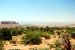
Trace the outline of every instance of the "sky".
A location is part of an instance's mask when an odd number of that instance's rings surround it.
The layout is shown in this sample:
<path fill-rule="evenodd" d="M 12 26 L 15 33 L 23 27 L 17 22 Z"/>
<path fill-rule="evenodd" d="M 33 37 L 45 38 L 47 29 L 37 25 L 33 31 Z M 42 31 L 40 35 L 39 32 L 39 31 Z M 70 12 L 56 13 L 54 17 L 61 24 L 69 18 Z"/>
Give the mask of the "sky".
<path fill-rule="evenodd" d="M 63 22 L 64 23 L 69 22 L 73 22 L 74 24 L 75 20 L 75 0 L 0 0 L 0 21 L 16 21 L 20 23 L 48 23 L 52 22 L 50 23 L 54 22 L 54 23 L 58 22 L 62 23 Z"/>

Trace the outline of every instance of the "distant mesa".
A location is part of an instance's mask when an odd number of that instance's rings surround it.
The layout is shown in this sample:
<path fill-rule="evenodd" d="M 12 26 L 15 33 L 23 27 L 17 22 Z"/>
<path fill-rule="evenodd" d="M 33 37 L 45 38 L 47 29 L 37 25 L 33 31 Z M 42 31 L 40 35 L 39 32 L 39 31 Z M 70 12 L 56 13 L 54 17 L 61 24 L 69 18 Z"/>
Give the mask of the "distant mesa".
<path fill-rule="evenodd" d="M 0 28 L 14 28 L 19 27 L 19 23 L 14 21 L 1 21 L 0 24 Z"/>
<path fill-rule="evenodd" d="M 18 22 L 12 21 L 1 21 L 1 24 L 18 24 Z"/>

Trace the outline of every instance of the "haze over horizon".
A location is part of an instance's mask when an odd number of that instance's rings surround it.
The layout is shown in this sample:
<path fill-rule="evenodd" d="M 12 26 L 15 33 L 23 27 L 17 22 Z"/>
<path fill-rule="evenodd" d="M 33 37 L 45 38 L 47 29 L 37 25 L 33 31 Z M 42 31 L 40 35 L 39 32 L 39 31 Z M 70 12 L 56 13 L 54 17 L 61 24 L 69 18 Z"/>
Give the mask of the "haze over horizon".
<path fill-rule="evenodd" d="M 28 23 L 75 23 L 75 0 L 0 0 L 0 21 L 16 21 L 23 24 Z"/>

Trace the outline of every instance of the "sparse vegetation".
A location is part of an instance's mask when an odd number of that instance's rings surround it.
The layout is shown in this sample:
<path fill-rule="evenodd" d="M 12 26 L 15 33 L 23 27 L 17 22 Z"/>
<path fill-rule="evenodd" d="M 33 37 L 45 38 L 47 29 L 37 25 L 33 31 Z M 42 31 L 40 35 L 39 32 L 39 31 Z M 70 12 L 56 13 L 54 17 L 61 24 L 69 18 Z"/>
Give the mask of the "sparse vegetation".
<path fill-rule="evenodd" d="M 42 42 L 46 42 L 45 44 L 50 47 L 49 48 L 43 48 L 43 49 L 34 48 L 33 50 L 49 50 L 49 49 L 52 49 L 55 48 L 55 50 L 63 50 L 63 49 L 66 49 L 66 50 L 69 48 L 71 49 L 70 47 L 71 47 L 71 45 L 69 40 L 69 38 L 73 37 L 72 38 L 75 38 L 75 32 L 74 31 L 75 31 L 75 28 L 73 27 L 72 28 L 66 27 L 65 28 L 59 28 L 59 27 L 48 27 L 47 25 L 46 27 L 36 27 L 36 26 L 30 26 L 30 27 L 26 27 L 26 28 L 3 28 L 3 29 L 0 29 L 0 39 L 1 39 L 0 44 L 1 44 L 0 49 L 2 49 L 3 47 L 4 46 L 3 41 L 6 41 L 7 40 L 7 41 L 12 41 L 13 35 L 15 37 L 19 36 L 19 35 L 22 36 L 22 40 L 21 40 L 23 44 L 22 45 L 25 44 L 25 45 L 41 45 L 42 44 Z M 53 44 L 48 43 L 46 41 L 42 41 L 42 38 L 44 38 L 45 40 L 49 40 L 52 39 L 52 34 L 54 38 L 54 36 L 57 36 L 57 37 L 55 37 L 55 39 L 58 37 L 58 39 L 61 39 L 61 40 L 57 40 L 55 42 L 53 42 Z M 63 33 L 68 33 L 68 34 L 65 34 L 63 35 Z M 61 41 L 65 41 L 63 43 Z M 71 37 L 67 36 L 70 35 Z M 67 30 L 64 32 L 64 30 Z M 57 35 L 55 33 L 57 33 Z M 60 38 L 58 36 L 60 36 Z M 63 46 L 62 48 L 61 46 Z M 74 49 L 74 47 L 72 47 Z M 66 36 L 64 37 L 64 36 Z M 17 42 L 15 41 L 15 42 Z M 66 46 L 67 45 L 67 47 Z M 67 48 L 67 47 L 69 47 Z M 54 32 L 55 31 L 55 32 Z M 23 34 L 24 34 L 24 35 Z M 23 35 L 23 36 L 22 35 Z M 62 37 L 63 37 L 63 38 Z M 15 43 L 16 44 L 16 43 Z M 66 43 L 67 43 L 67 44 Z M 65 45 L 66 44 L 66 45 Z"/>

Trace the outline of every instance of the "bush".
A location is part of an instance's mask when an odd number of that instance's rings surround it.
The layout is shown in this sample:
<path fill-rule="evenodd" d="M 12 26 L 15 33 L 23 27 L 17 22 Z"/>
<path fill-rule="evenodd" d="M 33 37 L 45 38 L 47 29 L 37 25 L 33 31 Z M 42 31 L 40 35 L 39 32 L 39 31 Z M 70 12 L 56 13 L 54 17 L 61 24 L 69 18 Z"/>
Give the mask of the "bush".
<path fill-rule="evenodd" d="M 62 33 L 58 31 L 57 30 L 57 35 L 60 35 Z"/>
<path fill-rule="evenodd" d="M 49 47 L 51 49 L 55 47 L 54 44 L 47 43 L 47 44 Z"/>
<path fill-rule="evenodd" d="M 7 40 L 11 40 L 12 39 L 11 30 L 6 28 L 3 28 L 0 32 L 0 39 Z"/>
<path fill-rule="evenodd" d="M 54 42 L 55 47 L 60 47 L 61 45 L 61 44 L 57 39 L 55 43 Z"/>
<path fill-rule="evenodd" d="M 41 37 L 39 33 L 36 31 L 32 32 L 27 33 L 29 34 L 25 33 L 27 34 L 23 37 L 23 42 L 26 44 L 39 44 L 43 41 L 41 41 Z"/>
<path fill-rule="evenodd" d="M 13 29 L 11 30 L 12 36 L 15 36 L 22 35 L 22 32 L 24 32 L 20 29 Z"/>
<path fill-rule="evenodd" d="M 75 39 L 75 32 L 71 32 L 73 33 L 70 33 L 71 37 Z"/>
<path fill-rule="evenodd" d="M 43 33 L 41 33 L 41 37 L 43 37 L 47 39 L 50 39 L 50 34 L 49 34 L 45 32 Z"/>

